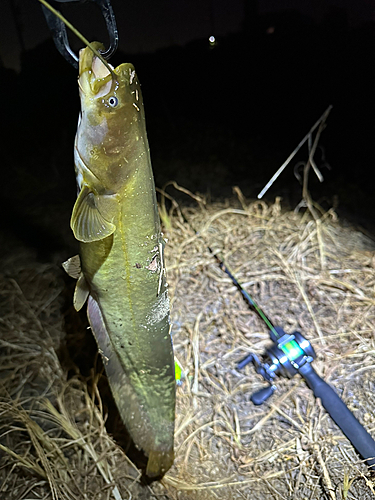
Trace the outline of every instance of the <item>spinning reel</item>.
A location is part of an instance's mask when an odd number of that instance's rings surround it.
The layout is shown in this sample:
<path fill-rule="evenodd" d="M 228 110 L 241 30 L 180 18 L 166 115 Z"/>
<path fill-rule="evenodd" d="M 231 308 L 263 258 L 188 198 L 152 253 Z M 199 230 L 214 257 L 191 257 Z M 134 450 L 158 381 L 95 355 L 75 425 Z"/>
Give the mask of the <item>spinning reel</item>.
<path fill-rule="evenodd" d="M 252 394 L 251 401 L 256 405 L 262 405 L 276 390 L 275 381 L 277 375 L 292 378 L 298 373 L 306 380 L 307 384 L 317 398 L 320 398 L 323 406 L 357 451 L 366 461 L 371 470 L 375 472 L 375 442 L 370 435 L 355 417 L 337 394 L 315 371 L 311 364 L 316 357 L 314 350 L 309 341 L 299 332 L 289 335 L 280 327 L 271 326 L 270 335 L 273 344 L 266 350 L 263 363 L 254 352 L 238 363 L 237 368 L 241 369 L 252 362 L 257 372 L 268 382 L 269 386 Z"/>
<path fill-rule="evenodd" d="M 290 378 L 297 374 L 301 367 L 312 362 L 316 357 L 315 352 L 309 341 L 298 332 L 289 335 L 285 333 L 281 327 L 274 327 L 270 332 L 270 336 L 273 344 L 266 352 L 264 357 L 265 361 L 262 363 L 257 355 L 252 353 L 238 363 L 237 368 L 242 370 L 248 363 L 253 363 L 257 372 L 271 385 L 258 391 L 251 396 L 251 401 L 256 405 L 261 405 L 273 394 L 276 389 L 274 382 L 277 375 L 279 375 Z"/>
<path fill-rule="evenodd" d="M 221 268 L 230 278 L 239 291 L 250 308 L 255 311 L 268 327 L 270 336 L 273 343 L 266 351 L 263 363 L 254 352 L 238 363 L 237 368 L 241 369 L 251 362 L 257 371 L 269 385 L 251 395 L 251 401 L 256 405 L 262 405 L 276 390 L 275 380 L 277 375 L 292 378 L 298 373 L 305 379 L 308 386 L 313 392 L 316 398 L 320 398 L 323 406 L 370 468 L 375 473 L 375 442 L 370 435 L 355 417 L 337 394 L 315 371 L 311 364 L 316 357 L 315 351 L 308 340 L 299 331 L 289 335 L 280 327 L 275 326 L 271 320 L 253 298 L 248 294 L 222 259 L 208 247 Z"/>

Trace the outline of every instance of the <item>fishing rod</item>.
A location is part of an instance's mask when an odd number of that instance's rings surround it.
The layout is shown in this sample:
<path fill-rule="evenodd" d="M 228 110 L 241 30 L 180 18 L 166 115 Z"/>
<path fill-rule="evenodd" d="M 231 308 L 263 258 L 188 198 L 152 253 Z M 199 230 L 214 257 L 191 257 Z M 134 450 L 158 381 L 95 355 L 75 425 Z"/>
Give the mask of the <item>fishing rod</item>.
<path fill-rule="evenodd" d="M 272 344 L 266 350 L 261 359 L 254 353 L 249 354 L 237 364 L 237 369 L 242 370 L 247 364 L 252 363 L 256 371 L 269 385 L 252 394 L 250 400 L 256 405 L 260 405 L 266 402 L 277 389 L 275 384 L 277 376 L 292 378 L 297 374 L 303 377 L 316 398 L 320 398 L 322 404 L 330 416 L 366 463 L 372 472 L 375 472 L 375 441 L 353 414 L 331 386 L 326 383 L 316 372 L 310 364 L 317 358 L 313 347 L 307 338 L 297 331 L 290 334 L 286 333 L 281 326 L 275 326 L 271 320 L 257 303 L 244 288 L 221 256 L 214 252 L 208 244 L 207 249 L 217 262 L 220 268 L 228 275 L 232 282 L 241 293 L 243 298 L 251 310 L 255 311 L 267 326 Z M 194 228 L 182 213 L 184 219 L 198 236 L 202 236 Z"/>

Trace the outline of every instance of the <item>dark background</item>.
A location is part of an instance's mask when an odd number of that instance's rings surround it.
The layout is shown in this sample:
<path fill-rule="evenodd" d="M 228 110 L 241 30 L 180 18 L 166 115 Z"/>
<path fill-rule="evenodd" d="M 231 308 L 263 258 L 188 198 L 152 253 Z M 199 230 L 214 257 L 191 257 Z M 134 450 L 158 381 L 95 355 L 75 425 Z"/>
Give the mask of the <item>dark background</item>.
<path fill-rule="evenodd" d="M 326 181 L 321 185 L 312 173 L 309 184 L 313 198 L 328 208 L 333 204 L 337 205 L 339 214 L 360 223 L 371 231 L 375 220 L 374 127 L 374 26 L 369 2 L 299 2 L 300 9 L 289 8 L 294 2 L 247 1 L 230 3 L 223 0 L 203 3 L 204 9 L 199 10 L 196 2 L 180 2 L 171 10 L 172 2 L 166 0 L 158 2 L 141 2 L 142 12 L 136 2 L 113 2 L 118 24 L 121 45 L 110 63 L 133 62 L 142 84 L 149 139 L 156 183 L 160 187 L 172 178 L 190 190 L 206 193 L 213 199 L 231 196 L 233 185 L 239 185 L 245 195 L 254 198 L 329 105 L 334 105 L 315 158 Z M 68 227 L 70 214 L 76 194 L 73 163 L 73 145 L 79 108 L 76 72 L 57 52 L 50 38 L 40 7 L 33 2 L 26 20 L 21 2 L 13 0 L 8 11 L 9 47 L 5 41 L 0 48 L 1 61 L 0 80 L 2 131 L 0 138 L 2 183 L 2 224 L 19 238 L 28 239 L 43 249 L 61 246 L 61 227 Z M 264 197 L 271 201 L 279 194 L 292 208 L 301 200 L 301 187 L 293 174 L 293 165 L 308 157 L 305 146 Z M 104 25 L 94 6 L 73 5 L 63 11 L 89 38 L 106 41 Z M 176 33 L 176 25 L 183 27 L 180 40 L 176 34 L 168 41 L 168 29 Z M 208 40 L 209 35 L 216 35 L 217 42 L 213 47 Z M 71 37 L 74 49 L 81 45 Z"/>

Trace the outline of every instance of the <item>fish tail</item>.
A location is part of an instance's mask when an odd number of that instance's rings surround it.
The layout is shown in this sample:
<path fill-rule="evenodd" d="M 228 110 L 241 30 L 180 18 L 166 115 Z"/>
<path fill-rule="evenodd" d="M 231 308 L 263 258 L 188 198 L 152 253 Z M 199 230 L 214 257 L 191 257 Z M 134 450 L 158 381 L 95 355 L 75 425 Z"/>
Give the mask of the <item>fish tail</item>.
<path fill-rule="evenodd" d="M 139 392 L 130 381 L 128 376 L 124 370 L 110 340 L 98 302 L 90 295 L 88 299 L 88 318 L 101 352 L 104 357 L 104 363 L 110 386 L 120 414 L 136 445 L 144 450 L 145 454 L 149 457 L 146 472 L 148 477 L 162 477 L 173 464 L 174 456 L 173 448 L 174 434 L 174 405 L 170 409 L 168 404 L 162 409 L 156 404 L 150 409 L 140 397 Z M 175 383 L 172 379 L 173 389 Z"/>
<path fill-rule="evenodd" d="M 149 453 L 147 466 L 146 471 L 146 475 L 151 478 L 161 477 L 169 470 L 173 463 L 174 459 L 174 453 L 172 448 L 171 450 L 165 451 L 153 450 Z"/>

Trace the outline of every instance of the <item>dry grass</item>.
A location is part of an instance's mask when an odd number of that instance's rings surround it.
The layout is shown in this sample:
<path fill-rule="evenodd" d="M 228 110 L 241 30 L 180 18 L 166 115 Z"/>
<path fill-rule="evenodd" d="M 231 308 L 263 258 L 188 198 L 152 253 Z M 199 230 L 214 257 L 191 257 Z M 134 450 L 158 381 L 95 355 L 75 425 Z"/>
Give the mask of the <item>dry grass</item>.
<path fill-rule="evenodd" d="M 199 232 L 199 236 L 184 222 L 175 205 L 170 215 L 162 214 L 168 223 L 166 255 L 172 305 L 173 336 L 176 356 L 185 371 L 185 383 L 177 391 L 175 464 L 162 481 L 146 487 L 140 485 L 139 473 L 107 433 L 104 424 L 105 417 L 96 385 L 89 392 L 86 380 L 78 376 L 69 378 L 56 353 L 65 336 L 66 322 L 63 272 L 57 267 L 37 264 L 33 254 L 24 249 L 12 248 L 12 257 L 5 262 L 0 280 L 2 307 L 0 326 L 0 497 L 9 500 L 44 499 L 198 499 L 269 499 L 298 500 L 369 499 L 375 497 L 374 484 L 350 445 L 300 378 L 279 381 L 279 390 L 264 406 L 254 408 L 249 395 L 263 383 L 250 365 L 240 374 L 235 365 L 248 352 L 263 353 L 268 343 L 268 333 L 256 315 L 247 308 L 240 295 L 206 249 L 207 244 L 222 254 L 238 278 L 273 320 L 289 332 L 298 329 L 311 340 L 318 354 L 314 367 L 338 392 L 360 421 L 375 436 L 375 389 L 374 385 L 375 247 L 363 234 L 339 223 L 333 210 L 316 221 L 306 213 L 283 212 L 278 199 L 271 207 L 262 202 L 249 203 L 239 194 L 239 201 L 183 209 L 184 215 Z"/>

